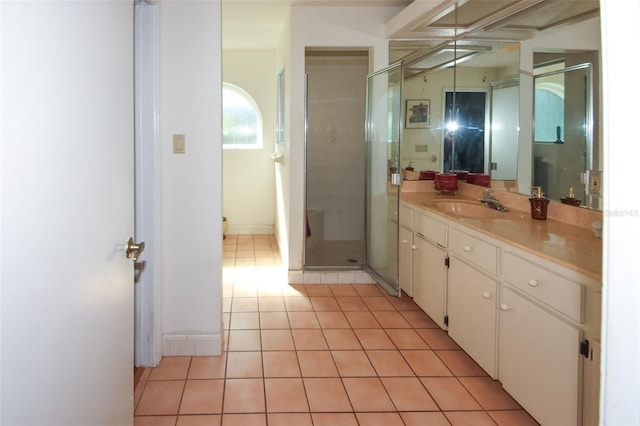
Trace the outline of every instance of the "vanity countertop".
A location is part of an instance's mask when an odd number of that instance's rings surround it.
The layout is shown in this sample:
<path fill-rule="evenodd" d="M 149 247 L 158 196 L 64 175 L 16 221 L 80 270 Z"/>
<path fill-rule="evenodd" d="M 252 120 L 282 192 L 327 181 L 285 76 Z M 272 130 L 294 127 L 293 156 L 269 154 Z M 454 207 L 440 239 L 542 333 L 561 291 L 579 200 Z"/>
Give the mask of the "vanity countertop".
<path fill-rule="evenodd" d="M 485 219 L 464 217 L 438 209 L 433 204 L 438 201 L 455 199 L 479 202 L 477 198 L 463 195 L 440 194 L 433 192 L 402 192 L 401 200 L 414 206 L 424 209 L 494 238 L 524 250 L 575 271 L 597 281 L 601 281 L 602 275 L 602 239 L 595 237 L 591 230 L 567 224 L 553 219 L 541 220 L 532 219 L 529 212 L 513 210 L 504 213 L 504 218 L 492 219 Z"/>

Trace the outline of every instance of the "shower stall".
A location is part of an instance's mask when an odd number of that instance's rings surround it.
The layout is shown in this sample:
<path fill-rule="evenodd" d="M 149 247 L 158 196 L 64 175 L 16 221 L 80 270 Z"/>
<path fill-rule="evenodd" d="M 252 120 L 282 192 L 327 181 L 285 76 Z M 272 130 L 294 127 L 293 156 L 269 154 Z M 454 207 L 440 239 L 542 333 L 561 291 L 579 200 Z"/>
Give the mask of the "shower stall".
<path fill-rule="evenodd" d="M 305 66 L 307 75 L 306 148 L 306 218 L 307 224 L 304 263 L 306 269 L 361 269 L 365 259 L 365 115 L 366 77 L 369 71 L 369 50 L 323 50 L 307 49 L 305 56 Z"/>

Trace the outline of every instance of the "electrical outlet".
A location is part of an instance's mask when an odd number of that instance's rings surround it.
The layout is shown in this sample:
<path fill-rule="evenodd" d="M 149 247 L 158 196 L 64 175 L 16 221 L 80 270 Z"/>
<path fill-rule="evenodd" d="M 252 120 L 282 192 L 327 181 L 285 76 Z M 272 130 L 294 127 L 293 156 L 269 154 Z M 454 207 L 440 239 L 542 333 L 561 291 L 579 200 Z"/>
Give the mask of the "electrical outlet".
<path fill-rule="evenodd" d="M 594 195 L 599 195 L 600 193 L 602 184 L 601 179 L 601 171 L 589 171 L 588 190 L 589 194 Z"/>
<path fill-rule="evenodd" d="M 173 137 L 173 153 L 176 154 L 185 154 L 186 149 L 185 148 L 185 139 L 186 139 L 184 134 L 174 134 Z"/>

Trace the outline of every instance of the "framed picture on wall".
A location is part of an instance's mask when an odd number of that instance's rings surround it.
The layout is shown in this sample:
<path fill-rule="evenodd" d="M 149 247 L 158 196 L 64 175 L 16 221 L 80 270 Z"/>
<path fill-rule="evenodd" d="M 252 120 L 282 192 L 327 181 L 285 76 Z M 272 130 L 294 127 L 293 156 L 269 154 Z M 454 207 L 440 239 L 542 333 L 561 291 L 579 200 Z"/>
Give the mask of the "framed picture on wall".
<path fill-rule="evenodd" d="M 405 128 L 409 129 L 424 128 L 428 128 L 430 125 L 430 99 L 424 99 L 420 100 L 412 99 L 406 100 L 406 121 Z"/>

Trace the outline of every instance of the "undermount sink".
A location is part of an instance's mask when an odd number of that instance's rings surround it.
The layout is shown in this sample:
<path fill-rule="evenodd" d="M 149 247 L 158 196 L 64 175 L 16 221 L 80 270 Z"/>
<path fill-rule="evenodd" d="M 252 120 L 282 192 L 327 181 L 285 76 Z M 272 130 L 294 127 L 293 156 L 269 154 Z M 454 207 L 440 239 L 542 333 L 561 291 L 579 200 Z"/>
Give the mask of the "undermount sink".
<path fill-rule="evenodd" d="M 478 202 L 462 200 L 442 200 L 433 202 L 432 206 L 444 212 L 464 217 L 483 219 L 489 219 L 506 218 L 507 213 L 490 208 L 485 205 Z"/>

